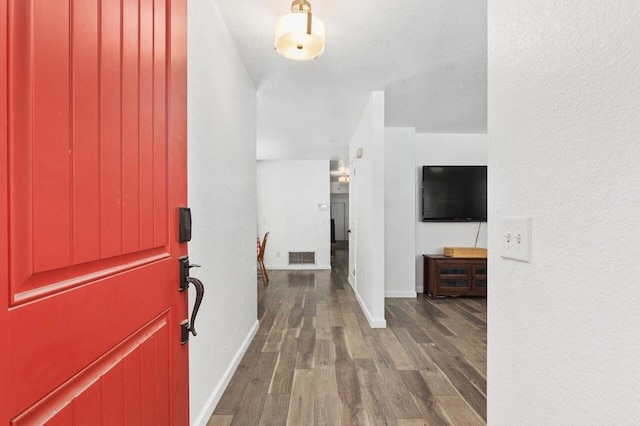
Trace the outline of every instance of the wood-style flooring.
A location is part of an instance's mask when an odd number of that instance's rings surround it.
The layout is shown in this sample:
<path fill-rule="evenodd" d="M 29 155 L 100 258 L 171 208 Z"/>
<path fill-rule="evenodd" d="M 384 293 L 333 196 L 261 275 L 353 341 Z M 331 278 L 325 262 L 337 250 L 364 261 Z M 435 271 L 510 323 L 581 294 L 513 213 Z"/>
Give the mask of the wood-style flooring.
<path fill-rule="evenodd" d="M 347 251 L 336 250 L 332 271 L 269 271 L 270 281 L 266 288 L 258 279 L 260 327 L 207 425 L 394 425 L 403 426 L 426 425 L 481 425 L 486 423 L 486 298 L 449 298 L 432 301 L 421 294 L 415 299 L 386 299 L 387 329 L 370 329 L 346 277 Z"/>

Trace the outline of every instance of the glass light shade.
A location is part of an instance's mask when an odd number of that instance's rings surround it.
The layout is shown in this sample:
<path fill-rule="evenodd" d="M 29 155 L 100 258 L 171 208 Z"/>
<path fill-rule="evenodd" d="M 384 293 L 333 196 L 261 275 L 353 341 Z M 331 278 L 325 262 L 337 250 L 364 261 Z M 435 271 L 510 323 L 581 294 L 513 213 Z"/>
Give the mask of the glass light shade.
<path fill-rule="evenodd" d="M 312 15 L 311 29 L 312 33 L 307 35 L 307 13 L 296 12 L 286 15 L 281 18 L 276 26 L 275 35 L 275 48 L 278 53 L 287 58 L 294 60 L 303 61 L 315 59 L 323 53 L 325 48 L 325 30 L 324 25 L 321 20 Z"/>

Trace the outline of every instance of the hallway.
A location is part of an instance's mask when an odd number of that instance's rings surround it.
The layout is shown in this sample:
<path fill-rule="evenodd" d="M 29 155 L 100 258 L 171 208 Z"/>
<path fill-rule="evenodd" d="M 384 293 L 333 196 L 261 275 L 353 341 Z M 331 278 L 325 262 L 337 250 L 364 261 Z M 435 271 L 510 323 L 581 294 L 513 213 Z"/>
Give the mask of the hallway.
<path fill-rule="evenodd" d="M 415 299 L 386 299 L 387 329 L 370 329 L 346 277 L 347 251 L 337 249 L 331 271 L 270 271 L 270 284 L 265 288 L 258 280 L 258 310 L 260 328 L 207 425 L 351 425 L 360 424 L 413 425 L 480 425 L 486 422 L 486 299 L 451 298 L 432 301 L 420 295 Z"/>

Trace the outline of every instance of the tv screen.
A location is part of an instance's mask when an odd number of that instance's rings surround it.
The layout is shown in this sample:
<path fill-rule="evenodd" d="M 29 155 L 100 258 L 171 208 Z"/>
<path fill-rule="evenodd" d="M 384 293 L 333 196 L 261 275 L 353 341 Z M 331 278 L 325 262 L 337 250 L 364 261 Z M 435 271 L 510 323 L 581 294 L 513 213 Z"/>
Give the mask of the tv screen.
<path fill-rule="evenodd" d="M 422 221 L 454 221 L 458 222 L 475 221 L 487 221 L 487 166 L 423 166 L 422 183 Z"/>

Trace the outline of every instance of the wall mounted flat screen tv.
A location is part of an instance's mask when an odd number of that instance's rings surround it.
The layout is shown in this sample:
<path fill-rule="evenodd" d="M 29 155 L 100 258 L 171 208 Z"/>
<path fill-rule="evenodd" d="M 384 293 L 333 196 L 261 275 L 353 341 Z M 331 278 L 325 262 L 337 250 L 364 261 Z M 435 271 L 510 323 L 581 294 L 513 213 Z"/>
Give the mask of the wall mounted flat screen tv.
<path fill-rule="evenodd" d="M 422 222 L 437 221 L 466 222 L 472 221 L 487 222 L 487 166 L 423 166 L 422 177 Z"/>

